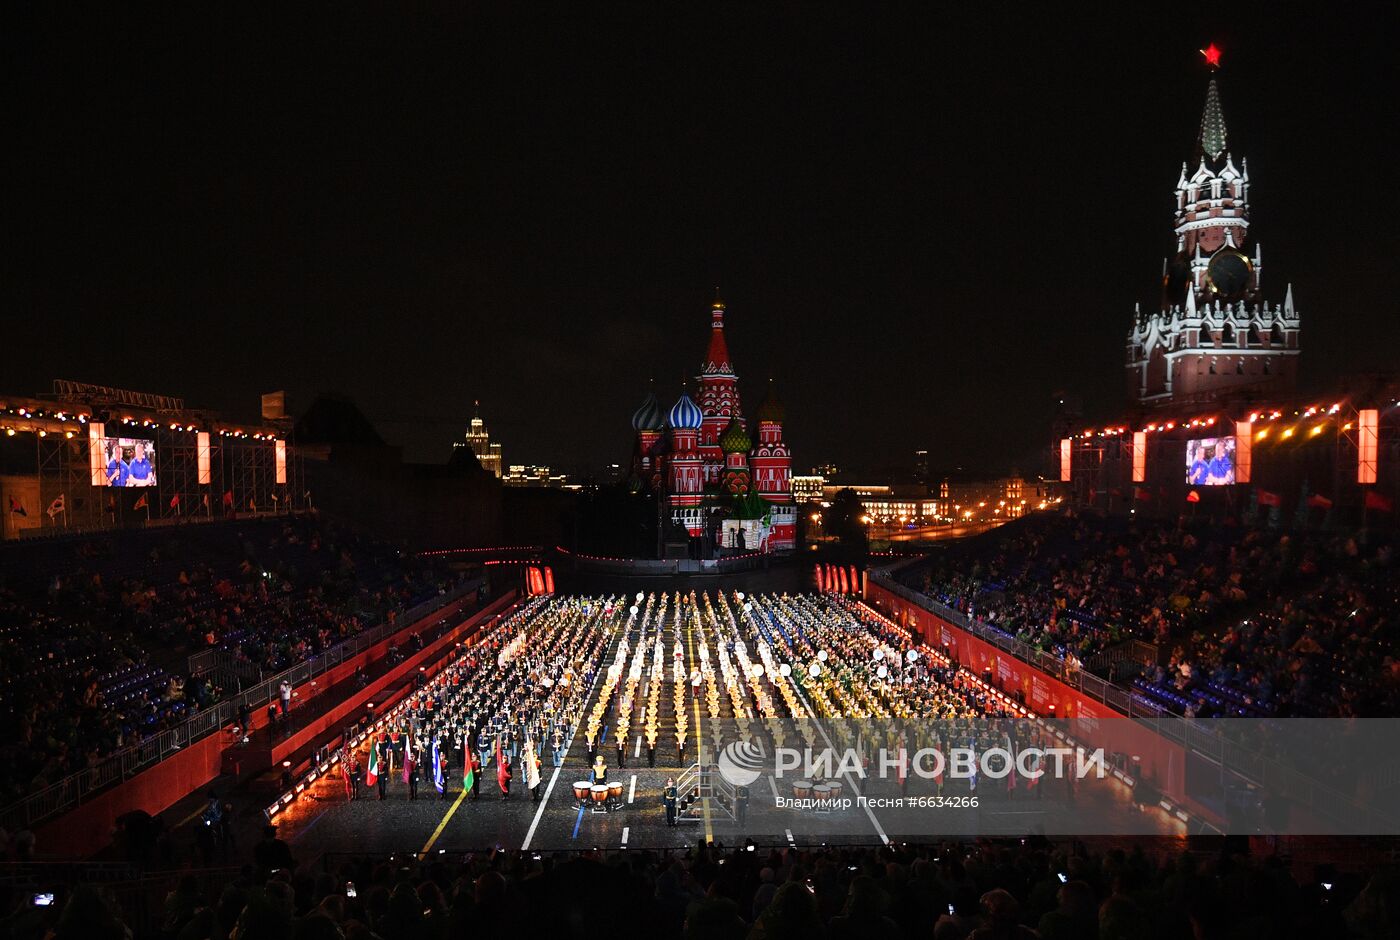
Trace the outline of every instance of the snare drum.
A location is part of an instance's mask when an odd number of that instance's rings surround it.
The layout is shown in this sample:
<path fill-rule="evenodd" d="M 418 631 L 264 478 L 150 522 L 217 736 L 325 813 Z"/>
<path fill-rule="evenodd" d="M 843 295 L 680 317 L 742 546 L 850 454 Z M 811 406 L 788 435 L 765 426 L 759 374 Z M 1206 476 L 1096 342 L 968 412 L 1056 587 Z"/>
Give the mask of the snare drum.
<path fill-rule="evenodd" d="M 793 790 L 795 798 L 802 799 L 810 798 L 813 785 L 811 780 L 797 780 L 793 782 Z"/>
<path fill-rule="evenodd" d="M 601 804 L 606 802 L 608 794 L 608 786 L 605 784 L 593 784 L 591 787 L 591 799 L 596 804 Z"/>
<path fill-rule="evenodd" d="M 577 781 L 573 783 L 573 790 L 575 798 L 580 804 L 587 802 L 589 798 L 591 783 L 590 781 Z"/>

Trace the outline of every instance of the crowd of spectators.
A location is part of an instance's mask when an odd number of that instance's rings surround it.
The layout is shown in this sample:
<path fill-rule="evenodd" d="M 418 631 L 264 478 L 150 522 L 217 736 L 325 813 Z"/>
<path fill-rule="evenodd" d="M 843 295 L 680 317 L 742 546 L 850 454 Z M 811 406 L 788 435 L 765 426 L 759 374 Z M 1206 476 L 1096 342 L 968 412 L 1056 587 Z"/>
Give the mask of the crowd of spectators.
<path fill-rule="evenodd" d="M 1128 639 L 1146 640 L 1163 651 L 1158 663 L 1133 681 L 1138 694 L 1157 705 L 1192 716 L 1387 714 L 1400 702 L 1400 588 L 1395 577 L 1395 542 L 1375 533 L 1296 532 L 1247 526 L 1119 519 L 1069 512 L 1030 517 L 940 552 L 903 576 L 912 587 L 1032 647 L 1117 679 L 1113 660 L 1095 656 Z"/>
<path fill-rule="evenodd" d="M 1002 938 L 1165 940 L 1172 938 L 1277 937 L 1381 938 L 1400 935 L 1400 877 L 1389 867 L 1361 875 L 1339 875 L 1325 867 L 1301 879 L 1277 855 L 1257 858 L 1221 846 L 1155 856 L 1138 846 L 1094 852 L 1079 844 L 1053 844 L 1040 840 L 872 847 L 764 848 L 701 846 L 682 851 L 583 852 L 558 855 L 512 851 L 327 861 L 312 872 L 298 869 L 286 845 L 268 837 L 239 876 L 203 891 L 198 878 L 187 876 L 166 898 L 157 926 L 142 935 L 172 940 L 366 940 L 410 937 L 426 940 L 520 935 L 775 940 L 998 940 Z M 114 940 L 128 934 L 123 911 L 101 888 L 84 885 L 43 913 L 14 898 L 0 935 Z"/>
<path fill-rule="evenodd" d="M 448 587 L 453 576 L 389 546 L 364 539 L 308 514 L 296 517 L 206 524 L 163 531 L 128 532 L 5 546 L 0 561 L 0 803 L 7 804 L 182 721 L 230 692 L 215 685 L 218 675 L 236 675 L 253 681 L 284 669 Z M 229 670 L 190 677 L 189 655 L 210 649 L 221 650 Z"/>

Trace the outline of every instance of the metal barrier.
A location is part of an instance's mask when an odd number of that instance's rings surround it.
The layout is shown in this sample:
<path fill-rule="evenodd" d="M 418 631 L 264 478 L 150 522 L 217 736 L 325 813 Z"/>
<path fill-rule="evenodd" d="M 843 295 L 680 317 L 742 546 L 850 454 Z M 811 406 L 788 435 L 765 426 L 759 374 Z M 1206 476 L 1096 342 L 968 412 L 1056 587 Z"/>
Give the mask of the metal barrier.
<path fill-rule="evenodd" d="M 1377 810 L 1365 808 L 1353 796 L 1321 782 L 1311 776 L 1233 741 L 1219 731 L 1152 704 L 1139 695 L 1082 669 L 1069 666 L 1063 660 L 1032 647 L 1001 631 L 893 580 L 885 570 L 870 569 L 870 582 L 970 633 L 1055 678 L 1081 694 L 1103 704 L 1151 729 L 1157 735 L 1202 755 L 1243 780 L 1265 787 L 1268 791 L 1301 801 L 1340 820 L 1363 820 L 1374 817 Z"/>
<path fill-rule="evenodd" d="M 419 620 L 482 587 L 485 579 L 476 579 L 407 609 L 393 612 L 393 616 L 323 652 L 195 714 L 181 724 L 158 733 L 108 756 L 101 762 L 27 796 L 0 811 L 0 825 L 12 833 L 33 826 L 73 808 L 96 793 L 129 778 L 234 721 L 241 703 L 254 710 L 272 701 L 284 679 L 294 687 L 302 685 L 387 638 L 402 632 Z"/>

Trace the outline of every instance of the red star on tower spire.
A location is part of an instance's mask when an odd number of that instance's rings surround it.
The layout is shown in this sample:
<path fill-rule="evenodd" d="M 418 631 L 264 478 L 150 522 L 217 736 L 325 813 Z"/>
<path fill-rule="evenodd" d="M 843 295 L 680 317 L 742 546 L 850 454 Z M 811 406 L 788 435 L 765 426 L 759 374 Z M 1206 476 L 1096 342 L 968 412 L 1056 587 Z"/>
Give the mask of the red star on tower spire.
<path fill-rule="evenodd" d="M 1213 42 L 1205 49 L 1199 50 L 1209 67 L 1213 70 L 1220 67 L 1221 50 Z"/>

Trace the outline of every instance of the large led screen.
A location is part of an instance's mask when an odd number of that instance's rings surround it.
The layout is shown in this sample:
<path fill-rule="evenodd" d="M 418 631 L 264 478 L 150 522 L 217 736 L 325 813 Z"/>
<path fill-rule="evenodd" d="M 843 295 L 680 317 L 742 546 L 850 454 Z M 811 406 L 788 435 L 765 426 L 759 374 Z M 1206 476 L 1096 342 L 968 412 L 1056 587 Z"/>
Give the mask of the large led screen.
<path fill-rule="evenodd" d="M 1235 483 L 1235 440 L 1232 436 L 1191 440 L 1187 441 L 1186 456 L 1187 483 L 1194 486 L 1228 485 Z"/>
<path fill-rule="evenodd" d="M 100 450 L 100 461 L 102 473 L 99 485 L 118 487 L 140 487 L 156 485 L 155 454 L 154 442 L 142 439 L 114 438 L 100 438 L 96 443 Z"/>

